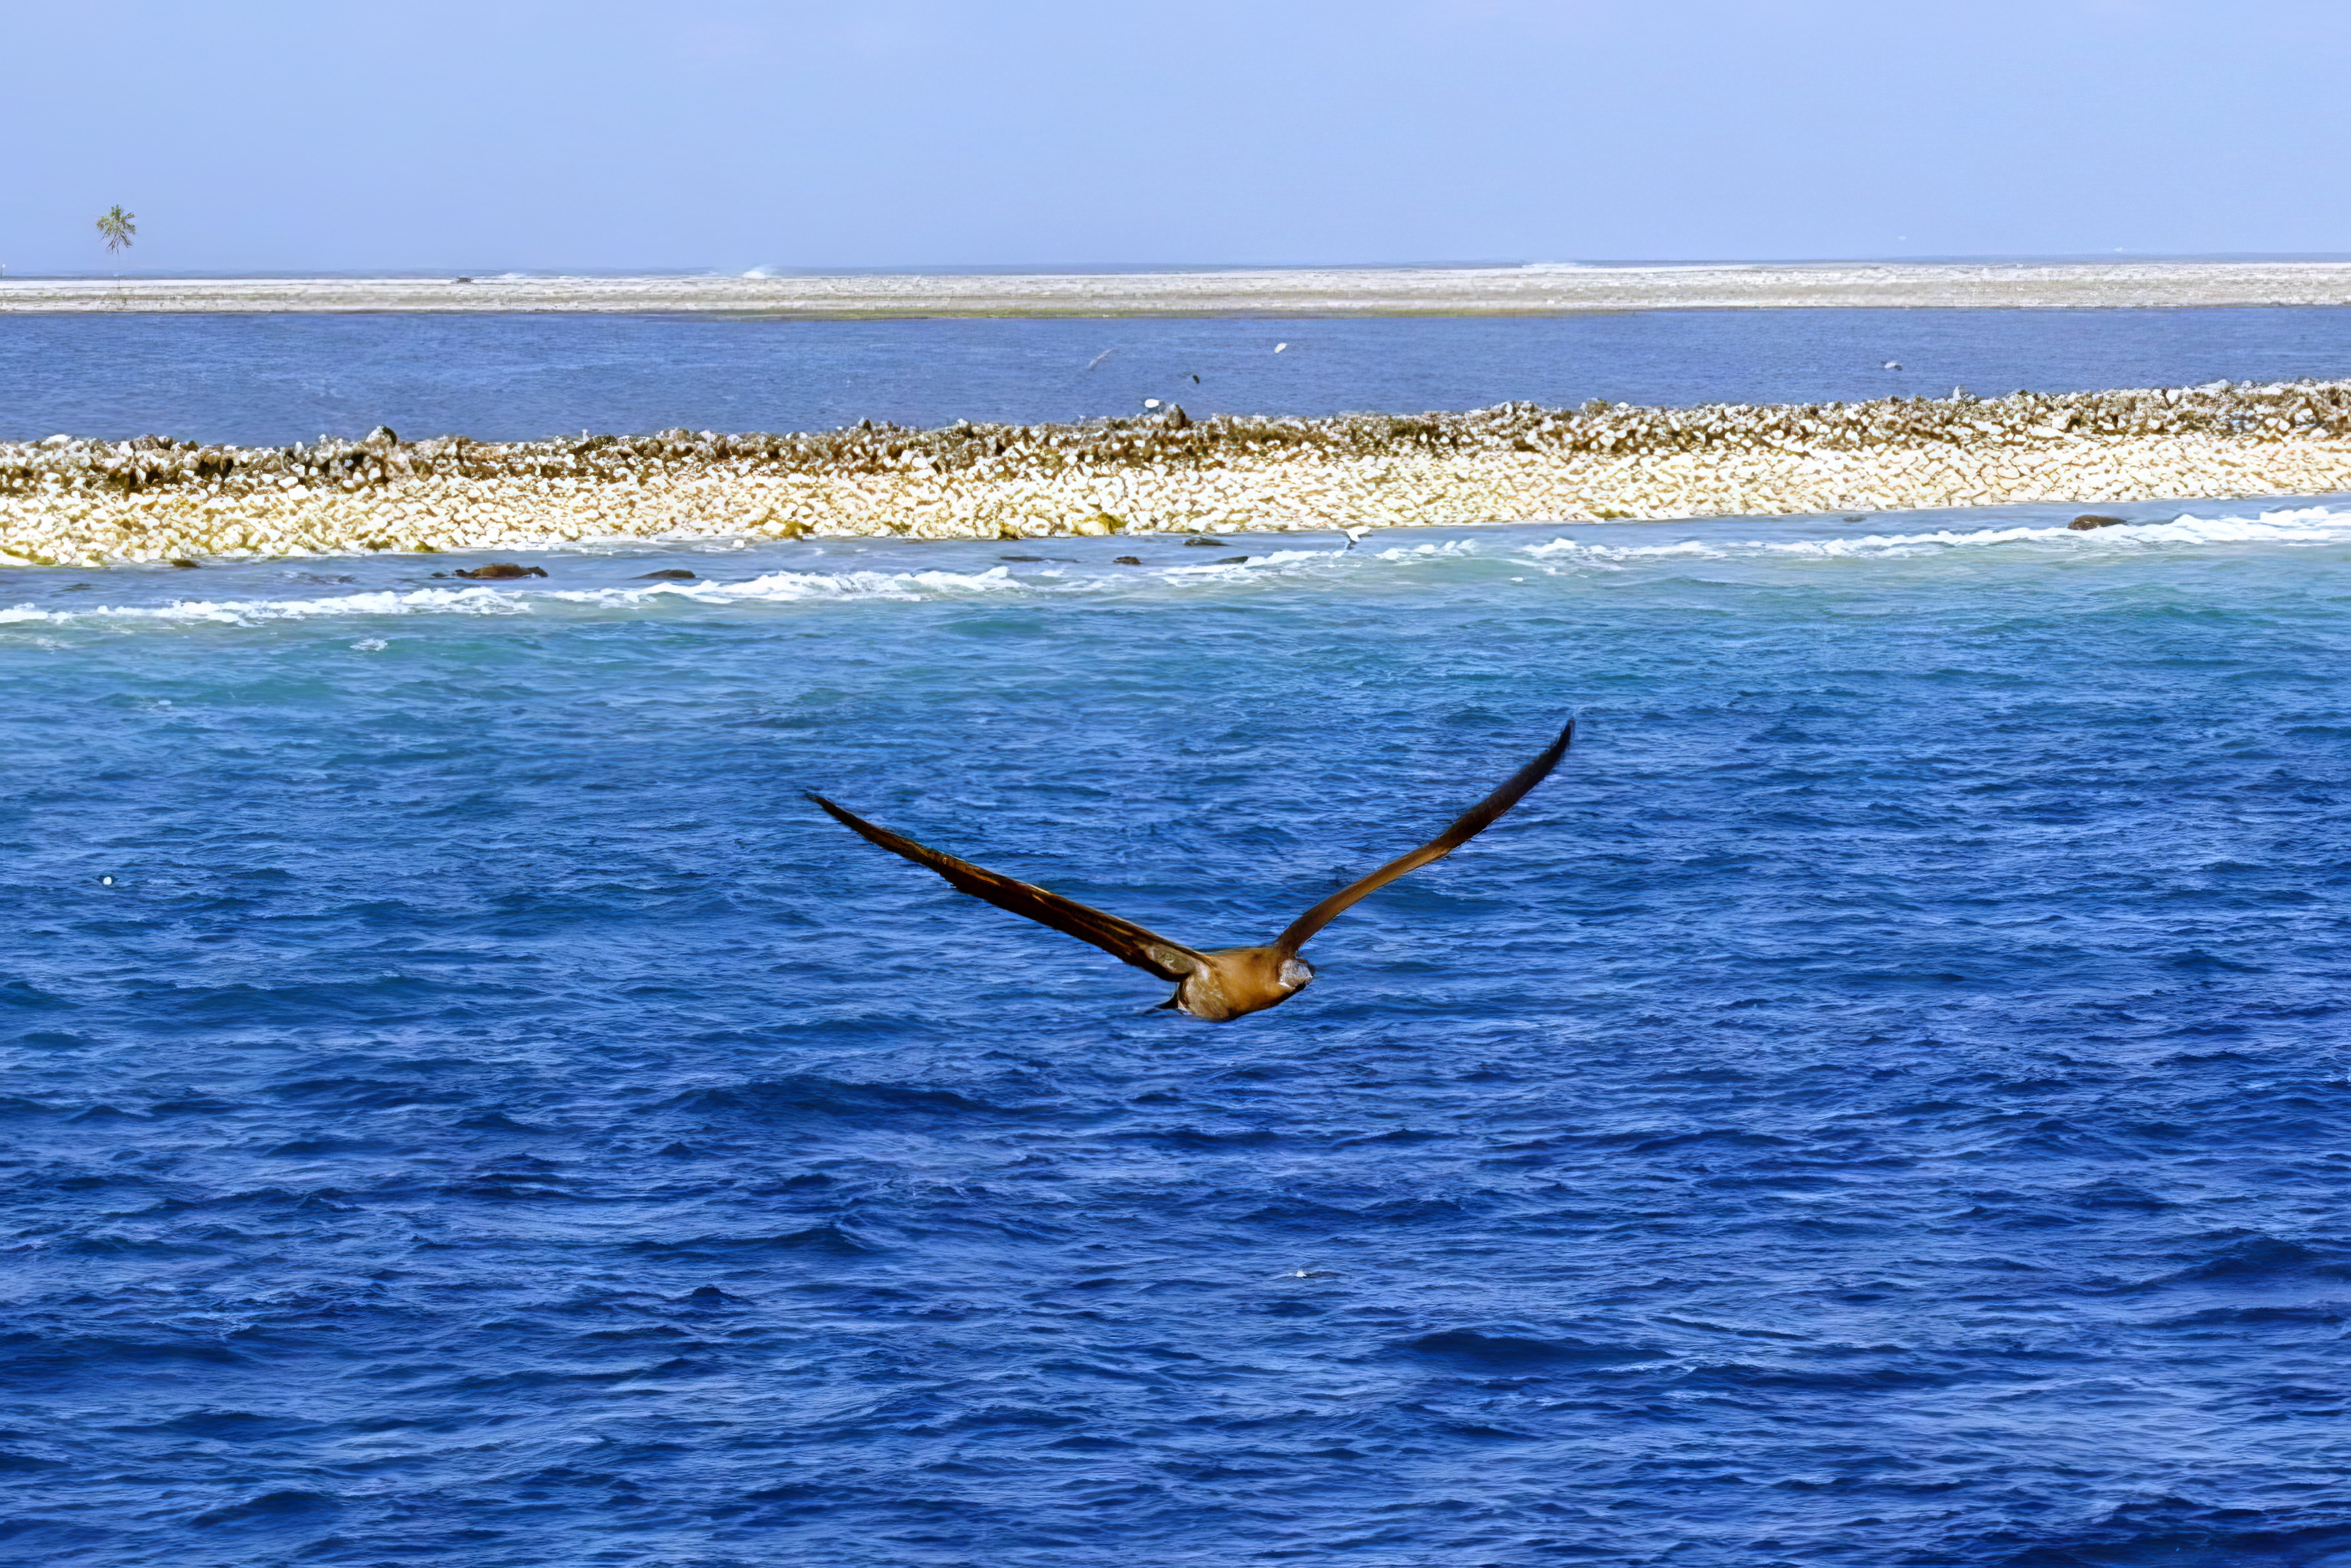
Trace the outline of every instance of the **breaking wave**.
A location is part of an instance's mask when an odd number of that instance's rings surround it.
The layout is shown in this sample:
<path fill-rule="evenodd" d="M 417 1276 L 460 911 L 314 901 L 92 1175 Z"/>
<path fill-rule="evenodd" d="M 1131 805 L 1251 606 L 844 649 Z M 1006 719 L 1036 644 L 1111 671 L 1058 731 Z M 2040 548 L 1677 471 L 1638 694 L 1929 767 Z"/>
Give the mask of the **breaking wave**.
<path fill-rule="evenodd" d="M 113 605 L 51 611 L 29 604 L 0 609 L 0 626 L 73 623 L 104 620 L 234 624 L 347 616 L 369 617 L 444 613 L 498 615 L 527 614 L 542 602 L 623 606 L 670 598 L 716 603 L 869 600 L 910 601 L 1018 588 L 1019 584 L 1003 568 L 970 574 L 936 571 L 897 573 L 862 571 L 838 573 L 776 572 L 737 583 L 688 582 L 588 590 L 424 589 L 371 591 L 305 599 L 178 601 L 156 606 Z"/>
<path fill-rule="evenodd" d="M 2351 516 L 2332 507 L 2320 506 L 2265 512 L 2254 517 L 2205 517 L 2188 512 L 2168 519 L 2131 520 L 2083 531 L 2065 525 L 2033 525 L 1802 539 L 1728 541 L 1684 538 L 1668 544 L 1625 546 L 1562 538 L 1527 548 L 1522 553 L 1537 559 L 1583 559 L 1612 561 L 1674 556 L 1726 559 L 1739 556 L 1876 557 L 1926 554 L 1967 548 L 2029 543 L 2058 543 L 2069 548 L 2143 548 L 2183 545 L 2250 544 L 2321 545 L 2351 541 Z"/>
<path fill-rule="evenodd" d="M 65 607 L 27 602 L 0 609 L 0 629 L 117 622 L 246 625 L 328 618 L 432 615 L 515 616 L 559 606 L 617 610 L 668 605 L 775 605 L 955 600 L 1002 594 L 1095 594 L 1211 588 L 1253 581 L 1343 581 L 1353 575 L 1478 561 L 1491 569 L 1531 565 L 1554 575 L 1565 569 L 1621 570 L 1646 561 L 1925 558 L 1990 547 L 2022 547 L 2043 552 L 2130 551 L 2192 547 L 2332 545 L 2351 542 L 2351 510 L 2311 505 L 2236 517 L 2183 512 L 2170 517 L 2133 519 L 2085 531 L 2053 523 L 1813 537 L 1735 538 L 1723 524 L 1604 524 L 1484 529 L 1465 535 L 1353 549 L 1320 542 L 1248 553 L 1255 536 L 1234 536 L 1235 556 L 1205 561 L 1165 560 L 1143 566 L 1103 551 L 1152 547 L 1130 539 L 1040 542 L 1073 555 L 1014 558 L 1032 569 L 1017 573 L 1006 565 L 916 570 L 771 570 L 736 582 L 706 579 L 590 587 L 452 586 L 387 588 L 308 597 L 193 600 Z M 976 547 L 961 542 L 937 547 L 963 554 Z"/>

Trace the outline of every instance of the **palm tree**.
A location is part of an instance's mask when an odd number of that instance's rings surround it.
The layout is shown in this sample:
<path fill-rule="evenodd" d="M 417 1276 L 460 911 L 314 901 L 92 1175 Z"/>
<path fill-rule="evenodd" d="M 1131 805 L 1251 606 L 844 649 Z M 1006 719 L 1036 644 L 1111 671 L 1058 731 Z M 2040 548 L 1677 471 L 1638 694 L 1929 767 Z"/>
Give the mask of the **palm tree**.
<path fill-rule="evenodd" d="M 104 238 L 109 253 L 117 253 L 131 245 L 136 233 L 135 214 L 127 212 L 117 204 L 97 220 L 96 226 Z"/>

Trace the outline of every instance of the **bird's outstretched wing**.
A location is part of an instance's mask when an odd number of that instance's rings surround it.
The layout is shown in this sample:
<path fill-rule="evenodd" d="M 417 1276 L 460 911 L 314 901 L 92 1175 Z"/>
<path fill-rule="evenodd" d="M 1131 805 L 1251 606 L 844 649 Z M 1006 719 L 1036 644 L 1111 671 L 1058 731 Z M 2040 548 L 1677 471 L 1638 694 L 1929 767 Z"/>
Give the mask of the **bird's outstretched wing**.
<path fill-rule="evenodd" d="M 875 844 L 934 871 L 961 892 L 1092 944 L 1127 963 L 1171 981 L 1180 980 L 1206 961 L 1200 954 L 1137 925 L 1029 883 L 1019 882 L 934 850 L 863 820 L 821 796 L 810 792 L 806 797 L 837 821 Z"/>
<path fill-rule="evenodd" d="M 1294 922 L 1276 939 L 1275 947 L 1285 955 L 1292 954 L 1338 915 L 1372 892 L 1447 855 L 1495 821 L 1553 770 L 1571 745 L 1574 726 L 1572 718 L 1552 745 L 1432 841 L 1317 904 Z"/>

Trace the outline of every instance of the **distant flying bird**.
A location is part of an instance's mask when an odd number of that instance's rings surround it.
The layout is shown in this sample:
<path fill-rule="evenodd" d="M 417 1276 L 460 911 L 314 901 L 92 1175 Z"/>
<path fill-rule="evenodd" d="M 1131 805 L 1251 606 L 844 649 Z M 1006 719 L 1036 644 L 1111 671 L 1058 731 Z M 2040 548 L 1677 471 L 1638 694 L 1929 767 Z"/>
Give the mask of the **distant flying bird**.
<path fill-rule="evenodd" d="M 1137 925 L 919 844 L 865 821 L 813 791 L 806 796 L 831 817 L 876 845 L 928 868 L 960 891 L 1098 946 L 1123 961 L 1178 985 L 1167 1007 L 1204 1019 L 1219 1022 L 1272 1007 L 1294 995 L 1315 978 L 1315 970 L 1297 955 L 1301 947 L 1331 921 L 1366 894 L 1443 857 L 1493 823 L 1552 772 L 1570 747 L 1574 724 L 1572 719 L 1549 747 L 1431 841 L 1316 904 L 1268 946 L 1201 951 L 1167 940 Z"/>

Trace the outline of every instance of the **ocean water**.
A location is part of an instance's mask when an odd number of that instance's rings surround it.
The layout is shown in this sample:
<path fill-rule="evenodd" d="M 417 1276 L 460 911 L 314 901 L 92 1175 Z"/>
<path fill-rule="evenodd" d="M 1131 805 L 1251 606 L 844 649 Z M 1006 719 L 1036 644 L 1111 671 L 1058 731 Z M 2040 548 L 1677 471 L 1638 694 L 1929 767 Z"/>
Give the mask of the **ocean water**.
<path fill-rule="evenodd" d="M 569 316 L 0 316 L 0 440 L 37 439 L 58 432 L 120 439 L 143 434 L 266 445 L 363 433 L 382 423 L 411 438 L 454 433 L 504 441 L 594 431 L 833 429 L 869 418 L 932 428 L 961 419 L 1029 423 L 1140 413 L 1145 398 L 1182 403 L 1188 412 L 1303 414 L 1468 409 L 1518 399 L 1567 406 L 1595 397 L 1627 402 L 1805 402 L 2032 390 L 2043 392 L 2351 376 L 2351 309 L 2314 308 L 2155 310 L 1798 310 L 1626 313 L 1507 319 L 920 319 L 862 322 Z"/>
<path fill-rule="evenodd" d="M 2351 1561 L 2351 504 L 2132 507 L 2129 526 L 2074 534 L 2059 510 L 1437 532 L 1238 539 L 1237 565 L 1168 540 L 610 549 L 535 556 L 549 577 L 496 589 L 437 579 L 413 559 L 0 575 L 0 1556 L 20 1564 L 2340 1564 Z M 1309 948 L 1322 977 L 1290 1004 L 1221 1027 L 1153 1009 L 1166 987 L 858 842 L 799 798 L 815 787 L 901 831 L 1202 944 L 1264 939 L 1317 897 L 1426 836 L 1533 753 L 1573 710 L 1580 739 L 1554 778 L 1468 848 L 1357 905 Z"/>

